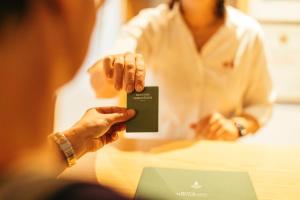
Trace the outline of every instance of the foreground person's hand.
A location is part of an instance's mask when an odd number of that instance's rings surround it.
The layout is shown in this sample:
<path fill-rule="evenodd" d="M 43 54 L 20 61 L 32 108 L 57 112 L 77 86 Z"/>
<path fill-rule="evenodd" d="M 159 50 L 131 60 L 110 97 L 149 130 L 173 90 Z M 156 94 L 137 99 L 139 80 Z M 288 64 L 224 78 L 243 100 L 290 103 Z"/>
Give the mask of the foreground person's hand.
<path fill-rule="evenodd" d="M 221 114 L 219 113 L 214 113 L 202 119 L 197 123 L 190 125 L 192 126 L 190 127 L 194 129 L 196 133 L 198 138 L 200 138 L 210 140 L 220 140 L 233 141 L 238 139 L 239 137 L 239 132 L 233 120 L 228 119 Z"/>
<path fill-rule="evenodd" d="M 69 140 L 75 152 L 75 155 L 77 159 L 86 153 L 89 152 L 95 151 L 101 148 L 105 145 L 114 141 L 118 139 L 118 132 L 126 129 L 124 122 L 125 122 L 132 118 L 135 114 L 135 110 L 129 110 L 125 108 L 115 107 L 102 107 L 96 108 L 89 109 L 79 121 L 70 129 L 64 132 L 64 134 Z"/>
<path fill-rule="evenodd" d="M 99 88 L 99 87 L 104 86 L 100 76 L 103 74 L 105 77 L 106 82 L 110 85 L 112 85 L 115 90 L 119 91 L 123 89 L 128 93 L 135 91 L 140 92 L 144 90 L 145 76 L 145 65 L 143 57 L 141 54 L 127 53 L 126 54 L 114 55 L 108 56 L 102 59 L 89 69 L 89 73 L 91 78 L 91 84 L 96 92 Z"/>

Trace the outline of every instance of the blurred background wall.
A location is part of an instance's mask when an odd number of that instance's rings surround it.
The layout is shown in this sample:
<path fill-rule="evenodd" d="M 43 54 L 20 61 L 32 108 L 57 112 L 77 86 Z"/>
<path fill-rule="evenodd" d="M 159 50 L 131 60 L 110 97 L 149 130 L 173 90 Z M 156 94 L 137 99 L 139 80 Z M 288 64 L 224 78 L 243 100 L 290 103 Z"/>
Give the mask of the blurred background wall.
<path fill-rule="evenodd" d="M 266 49 L 267 49 L 271 73 L 277 93 L 278 99 L 274 109 L 273 117 L 269 124 L 254 137 L 244 139 L 244 142 L 270 144 L 270 143 L 283 145 L 290 144 L 300 144 L 300 36 L 300 0 L 228 0 L 228 4 L 232 5 L 253 16 L 261 23 L 266 35 Z M 74 81 L 59 91 L 56 112 L 56 117 L 55 130 L 63 130 L 70 126 L 80 118 L 87 108 L 94 106 L 102 106 L 116 104 L 117 99 L 102 100 L 96 99 L 89 84 L 89 78 L 87 72 L 87 68 L 93 64 L 98 59 L 111 47 L 118 34 L 122 23 L 127 21 L 138 13 L 142 8 L 155 6 L 165 0 L 107 0 L 104 8 L 99 12 L 97 22 L 92 39 L 88 57 Z"/>

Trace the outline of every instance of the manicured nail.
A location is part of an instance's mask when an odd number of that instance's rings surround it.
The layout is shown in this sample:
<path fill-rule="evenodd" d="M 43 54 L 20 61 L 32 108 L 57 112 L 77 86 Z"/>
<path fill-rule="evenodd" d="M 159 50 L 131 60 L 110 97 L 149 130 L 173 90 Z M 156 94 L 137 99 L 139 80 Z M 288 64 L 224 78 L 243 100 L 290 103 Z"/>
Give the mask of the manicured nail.
<path fill-rule="evenodd" d="M 137 112 L 133 109 L 129 109 L 128 108 L 127 113 L 129 116 L 134 116 L 136 113 Z"/>
<path fill-rule="evenodd" d="M 142 92 L 144 88 L 143 87 L 142 85 L 138 84 L 136 89 L 137 89 L 138 92 Z"/>
<path fill-rule="evenodd" d="M 127 85 L 126 90 L 128 93 L 132 93 L 134 89 L 133 85 Z"/>

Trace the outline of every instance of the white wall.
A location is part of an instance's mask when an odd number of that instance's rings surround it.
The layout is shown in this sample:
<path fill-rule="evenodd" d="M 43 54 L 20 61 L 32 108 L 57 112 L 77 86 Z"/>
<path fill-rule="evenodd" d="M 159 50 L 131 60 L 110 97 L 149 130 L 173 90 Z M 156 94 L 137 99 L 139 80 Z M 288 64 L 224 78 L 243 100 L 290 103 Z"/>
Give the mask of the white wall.
<path fill-rule="evenodd" d="M 249 14 L 251 15 L 260 21 L 265 33 L 266 45 L 271 72 L 275 88 L 277 90 L 278 96 L 280 102 L 287 102 L 300 103 L 300 37 L 299 39 L 300 31 L 300 0 L 249 0 Z"/>
<path fill-rule="evenodd" d="M 266 45 L 271 72 L 275 88 L 278 95 L 278 101 L 282 103 L 274 105 L 274 110 L 272 118 L 265 128 L 260 131 L 261 132 L 254 137 L 245 139 L 246 142 L 250 142 L 268 144 L 281 144 L 285 145 L 300 144 L 300 36 L 300 0 L 249 0 L 249 7 L 250 14 L 260 21 L 265 32 Z"/>

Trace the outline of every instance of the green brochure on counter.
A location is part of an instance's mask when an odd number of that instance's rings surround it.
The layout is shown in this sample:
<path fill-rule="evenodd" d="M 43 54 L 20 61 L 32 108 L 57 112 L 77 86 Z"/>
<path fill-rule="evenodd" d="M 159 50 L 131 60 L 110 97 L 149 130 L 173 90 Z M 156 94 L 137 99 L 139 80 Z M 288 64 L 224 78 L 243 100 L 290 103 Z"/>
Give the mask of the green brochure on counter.
<path fill-rule="evenodd" d="M 135 200 L 202 200 L 257 200 L 256 195 L 249 176 L 247 172 L 234 172 L 212 171 L 188 170 L 180 169 L 158 168 L 144 168 L 142 175 L 139 182 L 135 197 Z"/>
<path fill-rule="evenodd" d="M 126 127 L 126 132 L 130 133 L 134 133 L 134 132 L 138 133 L 151 132 L 158 132 L 158 117 L 159 105 L 158 101 L 159 95 L 159 88 L 157 87 L 145 87 L 144 91 L 139 93 L 137 92 L 132 93 L 127 95 L 127 108 L 134 109 L 137 111 L 136 116 L 132 119 L 126 123 L 127 129 Z"/>

